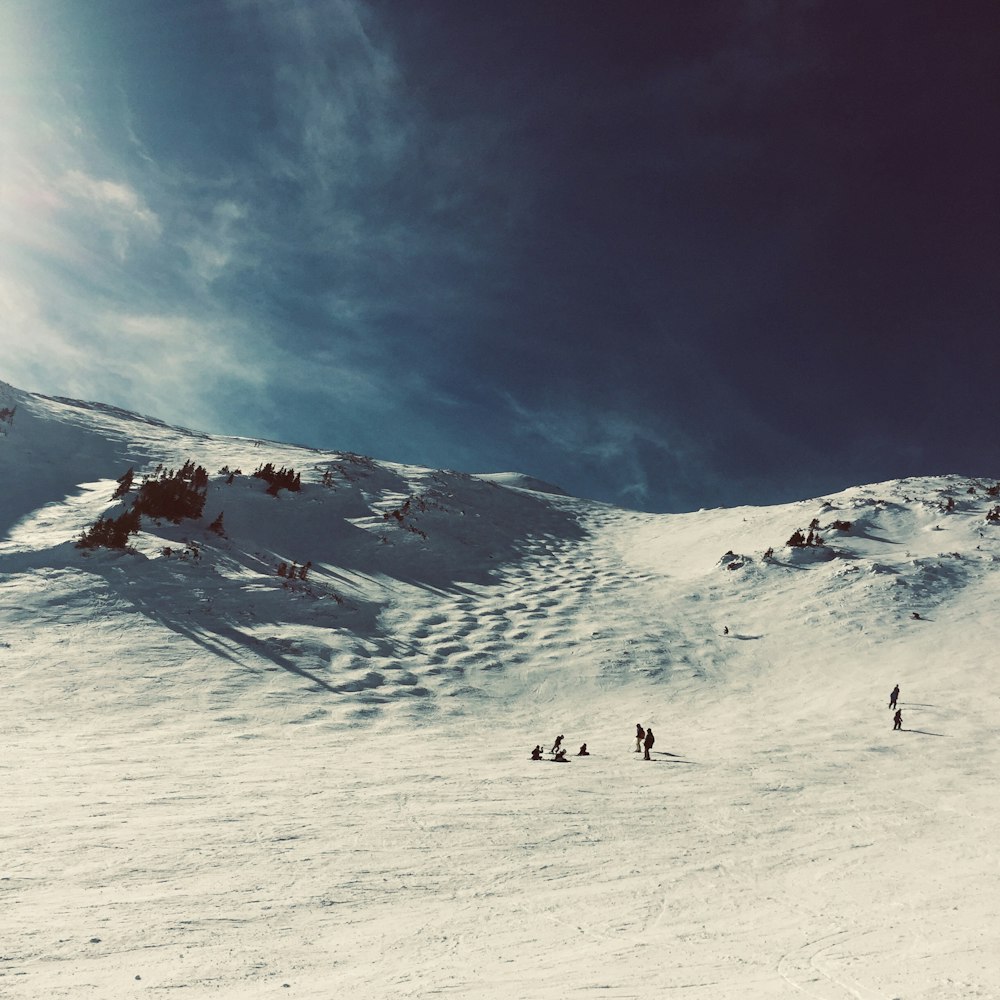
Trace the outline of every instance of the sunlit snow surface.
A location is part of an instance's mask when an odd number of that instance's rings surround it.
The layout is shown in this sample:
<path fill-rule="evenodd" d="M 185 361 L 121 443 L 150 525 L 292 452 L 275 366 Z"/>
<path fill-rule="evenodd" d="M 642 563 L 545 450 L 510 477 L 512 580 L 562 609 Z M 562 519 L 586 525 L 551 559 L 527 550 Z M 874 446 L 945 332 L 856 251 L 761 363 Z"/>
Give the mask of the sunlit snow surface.
<path fill-rule="evenodd" d="M 910 1000 L 1000 996 L 1000 805 L 998 801 L 1000 526 L 986 522 L 993 481 L 953 477 L 887 483 L 788 505 L 653 516 L 515 486 L 528 479 L 435 472 L 289 446 L 192 434 L 109 409 L 41 398 L 0 386 L 0 407 L 18 407 L 0 440 L 0 768 L 0 994 L 4 997 L 412 997 Z M 193 458 L 213 475 L 202 522 L 144 523 L 133 553 L 81 552 L 72 543 L 111 503 L 116 477 Z M 302 472 L 303 491 L 271 498 L 249 472 L 267 460 Z M 530 748 L 564 733 L 571 763 L 530 762 Z M 783 543 L 816 517 L 826 547 L 792 551 Z M 652 761 L 633 752 L 635 722 L 654 727 Z M 887 693 L 898 681 L 904 730 L 893 733 Z M 280 561 L 313 564 L 304 582 L 277 576 Z M 226 539 L 205 529 L 223 511 Z M 244 471 L 227 485 L 222 466 Z"/>

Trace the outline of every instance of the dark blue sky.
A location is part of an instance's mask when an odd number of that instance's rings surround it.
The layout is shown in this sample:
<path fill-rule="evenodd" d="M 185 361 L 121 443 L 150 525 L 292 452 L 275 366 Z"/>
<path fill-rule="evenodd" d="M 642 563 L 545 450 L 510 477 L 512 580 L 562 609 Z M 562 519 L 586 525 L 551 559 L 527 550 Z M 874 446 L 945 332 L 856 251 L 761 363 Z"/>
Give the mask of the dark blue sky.
<path fill-rule="evenodd" d="M 205 430 L 263 436 L 464 471 L 521 470 L 588 496 L 652 510 L 788 501 L 877 480 L 930 472 L 1000 476 L 1000 437 L 995 430 L 1000 280 L 1000 4 L 968 2 L 683 2 L 303 0 L 9 0 L 0 11 L 0 282 L 2 377 L 27 389 L 101 399 Z"/>

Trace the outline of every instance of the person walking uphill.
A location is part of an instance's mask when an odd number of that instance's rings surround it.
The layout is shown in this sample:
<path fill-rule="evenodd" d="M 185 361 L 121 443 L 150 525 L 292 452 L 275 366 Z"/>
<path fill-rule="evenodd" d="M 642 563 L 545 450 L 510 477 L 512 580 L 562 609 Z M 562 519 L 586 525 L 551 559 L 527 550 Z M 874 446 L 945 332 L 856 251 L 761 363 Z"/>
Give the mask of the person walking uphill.
<path fill-rule="evenodd" d="M 645 752 L 644 757 L 645 760 L 650 760 L 650 750 L 655 741 L 654 735 L 651 728 L 647 728 L 643 744 Z"/>
<path fill-rule="evenodd" d="M 893 728 L 895 730 L 902 730 L 902 714 L 901 709 L 897 709 L 894 716 L 894 724 Z"/>
<path fill-rule="evenodd" d="M 900 692 L 899 686 L 900 685 L 896 684 L 890 694 L 890 698 L 889 707 L 891 709 L 896 708 L 897 702 L 898 697 Z"/>

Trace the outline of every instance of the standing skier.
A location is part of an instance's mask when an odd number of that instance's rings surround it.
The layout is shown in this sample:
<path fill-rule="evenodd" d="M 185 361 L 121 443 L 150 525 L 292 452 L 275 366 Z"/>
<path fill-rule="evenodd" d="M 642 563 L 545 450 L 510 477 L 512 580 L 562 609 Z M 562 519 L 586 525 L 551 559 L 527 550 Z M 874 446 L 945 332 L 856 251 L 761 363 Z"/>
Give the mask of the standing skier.
<path fill-rule="evenodd" d="M 896 708 L 897 701 L 900 691 L 899 686 L 900 685 L 896 684 L 890 694 L 890 698 L 889 707 L 891 709 Z"/>
<path fill-rule="evenodd" d="M 642 748 L 644 739 L 646 734 L 641 724 L 637 723 L 636 726 L 636 743 L 634 752 L 638 753 Z"/>
<path fill-rule="evenodd" d="M 553 747 L 552 747 L 549 753 L 555 753 L 561 748 L 561 744 L 564 737 L 562 734 L 556 737 Z"/>
<path fill-rule="evenodd" d="M 651 728 L 647 728 L 643 745 L 645 750 L 644 759 L 646 760 L 650 760 L 650 750 L 655 741 L 654 735 Z"/>
<path fill-rule="evenodd" d="M 902 730 L 902 716 L 901 709 L 897 709 L 894 716 L 894 730 Z"/>

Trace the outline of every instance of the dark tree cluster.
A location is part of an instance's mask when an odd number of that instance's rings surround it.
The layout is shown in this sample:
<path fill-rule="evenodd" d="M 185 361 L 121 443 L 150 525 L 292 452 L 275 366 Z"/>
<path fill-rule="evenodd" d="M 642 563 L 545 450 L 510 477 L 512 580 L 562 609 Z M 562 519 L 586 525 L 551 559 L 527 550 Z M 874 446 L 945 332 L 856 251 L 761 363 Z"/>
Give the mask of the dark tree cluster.
<path fill-rule="evenodd" d="M 822 538 L 812 525 L 810 527 L 807 534 L 803 534 L 802 529 L 797 529 L 785 544 L 791 547 L 806 547 L 824 544 Z"/>
<path fill-rule="evenodd" d="M 236 476 L 243 474 L 240 468 L 230 469 L 228 465 L 224 465 L 219 471 L 219 476 L 226 476 L 226 485 L 232 485 Z"/>
<path fill-rule="evenodd" d="M 76 544 L 78 548 L 89 549 L 100 547 L 123 550 L 127 548 L 129 537 L 140 530 L 140 514 L 134 507 L 116 518 L 101 518 L 83 533 Z"/>
<path fill-rule="evenodd" d="M 1000 505 L 997 505 L 988 512 L 986 516 L 986 521 L 993 523 L 1000 523 Z"/>
<path fill-rule="evenodd" d="M 150 478 L 141 485 L 133 505 L 133 509 L 148 517 L 168 520 L 175 524 L 184 519 L 196 519 L 201 517 L 204 507 L 208 482 L 208 473 L 204 468 L 189 461 L 179 471 L 159 469 L 158 478 Z"/>
<path fill-rule="evenodd" d="M 178 470 L 168 469 L 161 465 L 140 486 L 129 510 L 113 518 L 103 517 L 83 532 L 76 545 L 81 548 L 105 547 L 115 549 L 127 549 L 129 536 L 140 530 L 142 516 L 179 523 L 183 518 L 196 519 L 202 517 L 209 478 L 206 469 L 189 460 Z M 134 486 L 134 471 L 131 467 L 118 481 L 114 498 L 119 499 L 131 492 Z M 212 523 L 221 529 L 222 514 Z"/>
<path fill-rule="evenodd" d="M 276 469 L 273 463 L 269 462 L 259 466 L 252 475 L 269 483 L 267 493 L 276 497 L 281 488 L 292 492 L 297 492 L 301 490 L 301 476 L 292 468 L 284 468 Z"/>
<path fill-rule="evenodd" d="M 996 497 L 1000 496 L 1000 483 L 988 488 L 986 492 L 988 496 L 996 498 Z"/>

